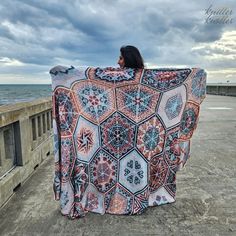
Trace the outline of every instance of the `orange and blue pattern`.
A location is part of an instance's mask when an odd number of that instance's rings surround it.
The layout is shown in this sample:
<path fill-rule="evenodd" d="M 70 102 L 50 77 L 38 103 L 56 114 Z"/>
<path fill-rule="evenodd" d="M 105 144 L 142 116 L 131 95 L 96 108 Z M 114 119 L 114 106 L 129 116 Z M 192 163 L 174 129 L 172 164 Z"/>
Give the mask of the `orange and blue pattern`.
<path fill-rule="evenodd" d="M 51 69 L 52 87 L 55 172 L 53 186 L 56 201 L 60 201 L 61 213 L 73 219 L 83 217 L 88 212 L 119 214 L 141 214 L 147 207 L 175 202 L 176 192 L 176 173 L 185 165 L 190 153 L 190 140 L 197 125 L 199 116 L 200 106 L 206 95 L 206 72 L 199 68 L 185 68 L 181 69 L 173 68 L 146 69 L 116 68 L 68 67 L 58 66 Z"/>

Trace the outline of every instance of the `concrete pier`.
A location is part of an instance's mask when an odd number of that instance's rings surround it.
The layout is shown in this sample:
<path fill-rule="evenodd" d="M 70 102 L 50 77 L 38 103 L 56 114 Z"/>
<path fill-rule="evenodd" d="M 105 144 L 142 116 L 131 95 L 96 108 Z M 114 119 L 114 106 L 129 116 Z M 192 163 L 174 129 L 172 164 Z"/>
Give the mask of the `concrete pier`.
<path fill-rule="evenodd" d="M 18 189 L 4 207 L 0 208 L 0 235 L 8 236 L 13 235 L 64 235 L 86 235 L 90 236 L 97 235 L 170 235 L 208 235 L 220 235 L 224 236 L 231 235 L 236 235 L 236 173 L 235 169 L 236 163 L 236 98 L 222 96 L 208 95 L 201 107 L 200 120 L 196 131 L 192 139 L 191 156 L 184 169 L 177 174 L 177 195 L 175 203 L 150 208 L 141 215 L 137 216 L 118 216 L 106 214 L 102 216 L 94 213 L 89 213 L 83 218 L 74 220 L 70 220 L 60 214 L 58 202 L 54 201 L 53 197 L 52 186 L 54 168 L 53 164 L 54 160 L 52 155 L 49 155 L 35 171 L 33 175 Z"/>
<path fill-rule="evenodd" d="M 210 94 L 215 95 L 232 96 L 236 96 L 236 83 L 220 83 L 216 84 L 212 83 L 213 84 L 207 84 L 207 93 Z"/>
<path fill-rule="evenodd" d="M 53 142 L 52 137 L 53 133 L 52 128 L 52 104 L 51 97 L 39 99 L 30 102 L 23 102 L 15 104 L 0 106 L 0 208 L 7 201 L 16 190 L 19 187 L 27 180 L 44 159 L 48 157 L 53 151 Z"/>

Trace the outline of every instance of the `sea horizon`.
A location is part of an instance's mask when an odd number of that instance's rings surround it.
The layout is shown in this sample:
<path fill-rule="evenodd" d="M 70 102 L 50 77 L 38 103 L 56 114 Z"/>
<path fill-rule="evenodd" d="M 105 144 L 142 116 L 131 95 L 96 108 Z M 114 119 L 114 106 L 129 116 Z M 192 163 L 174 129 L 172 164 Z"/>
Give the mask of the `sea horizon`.
<path fill-rule="evenodd" d="M 50 84 L 0 84 L 0 106 L 12 104 L 22 102 L 32 101 L 39 98 L 43 98 L 47 97 L 52 96 L 52 85 Z M 236 83 L 231 83 L 229 82 L 225 83 L 221 82 L 215 83 L 217 82 L 208 83 L 206 84 L 210 86 L 213 85 L 217 85 L 228 86 L 226 85 L 236 86 Z"/>
<path fill-rule="evenodd" d="M 51 84 L 0 84 L 0 106 L 4 105 L 15 104 L 13 103 L 32 101 L 39 98 L 47 97 L 52 95 L 52 89 Z"/>

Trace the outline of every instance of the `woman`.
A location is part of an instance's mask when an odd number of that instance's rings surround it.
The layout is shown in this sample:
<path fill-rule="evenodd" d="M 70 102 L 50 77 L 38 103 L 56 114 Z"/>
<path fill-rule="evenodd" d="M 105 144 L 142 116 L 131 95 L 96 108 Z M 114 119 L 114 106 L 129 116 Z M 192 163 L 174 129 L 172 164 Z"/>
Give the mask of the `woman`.
<path fill-rule="evenodd" d="M 128 45 L 129 46 L 124 46 L 120 48 L 120 56 L 118 60 L 118 65 L 119 63 L 120 68 L 128 67 L 129 68 L 138 68 L 143 69 L 144 67 L 143 59 L 139 51 L 136 47 Z"/>

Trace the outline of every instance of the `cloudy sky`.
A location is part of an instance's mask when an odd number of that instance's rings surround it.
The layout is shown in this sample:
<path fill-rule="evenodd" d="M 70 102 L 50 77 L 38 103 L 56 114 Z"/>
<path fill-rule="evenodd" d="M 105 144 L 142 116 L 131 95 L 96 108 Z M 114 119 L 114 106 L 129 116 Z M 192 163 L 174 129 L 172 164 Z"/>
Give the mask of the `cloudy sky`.
<path fill-rule="evenodd" d="M 69 0 L 65 1 L 53 0 L 0 0 L 0 84 L 27 84 L 50 84 L 51 80 L 48 72 L 54 65 L 95 66 L 112 66 L 117 67 L 117 61 L 119 54 L 119 48 L 123 45 L 134 45 L 139 48 L 147 67 L 200 67 L 206 69 L 208 76 L 208 83 L 215 82 L 236 82 L 236 0 L 217 1 L 199 0 L 194 1 L 154 0 Z M 216 14 L 210 16 L 211 12 Z M 218 19 L 219 23 L 214 22 Z"/>

